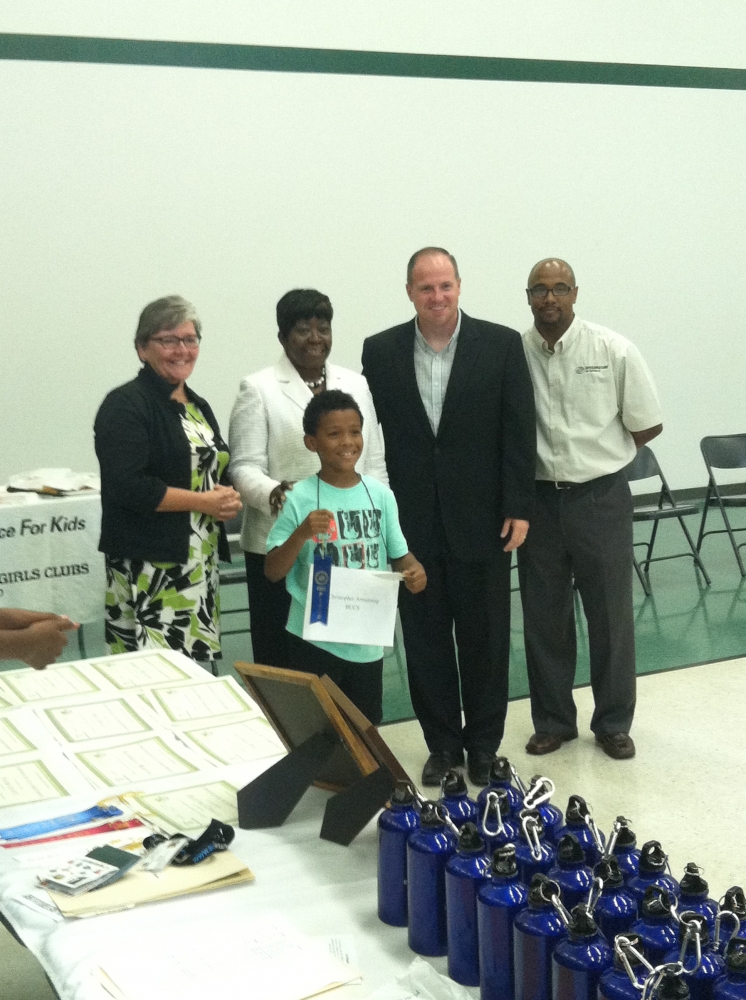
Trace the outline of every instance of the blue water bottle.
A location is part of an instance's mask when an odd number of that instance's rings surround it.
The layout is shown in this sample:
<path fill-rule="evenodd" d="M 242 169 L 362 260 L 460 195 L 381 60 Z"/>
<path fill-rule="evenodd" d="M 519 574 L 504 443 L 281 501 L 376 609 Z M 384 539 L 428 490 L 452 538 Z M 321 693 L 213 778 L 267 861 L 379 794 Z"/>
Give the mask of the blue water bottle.
<path fill-rule="evenodd" d="M 680 890 L 678 896 L 678 908 L 682 911 L 692 911 L 706 917 L 711 937 L 713 936 L 718 907 L 717 902 L 709 897 L 709 887 L 707 881 L 701 876 L 699 866 L 691 862 L 686 865 L 684 874 L 680 882 Z"/>
<path fill-rule="evenodd" d="M 552 1000 L 596 1000 L 601 975 L 613 965 L 613 953 L 585 904 L 578 904 L 571 912 L 566 936 L 556 944 L 552 958 Z"/>
<path fill-rule="evenodd" d="M 455 851 L 457 842 L 456 835 L 447 823 L 447 816 L 440 805 L 429 800 L 422 804 L 420 816 L 420 827 L 411 833 L 407 842 L 408 938 L 410 948 L 421 955 L 438 956 L 447 954 L 447 932 L 445 886 L 445 871 L 448 860 Z"/>
<path fill-rule="evenodd" d="M 529 888 L 528 905 L 517 913 L 514 922 L 514 964 L 515 1000 L 552 1000 L 552 953 L 556 944 L 565 937 L 565 926 L 554 901 L 559 902 L 559 886 L 540 873 L 533 878 Z"/>
<path fill-rule="evenodd" d="M 508 843 L 494 852 L 488 878 L 479 890 L 477 900 L 481 1000 L 514 1000 L 514 937 L 513 928 L 515 917 L 528 903 L 529 889 L 519 878 L 514 844 Z"/>
<path fill-rule="evenodd" d="M 507 793 L 511 814 L 517 814 L 523 807 L 523 797 L 521 793 L 512 782 L 514 772 L 508 758 L 500 756 L 494 759 L 490 767 L 488 785 L 480 791 L 477 800 L 479 807 L 483 811 L 486 797 L 489 792 L 501 789 Z"/>
<path fill-rule="evenodd" d="M 725 954 L 725 975 L 716 982 L 713 989 L 714 1000 L 746 1000 L 746 938 L 734 937 L 729 941 Z"/>
<path fill-rule="evenodd" d="M 550 799 L 556 789 L 550 778 L 536 774 L 531 780 L 523 802 L 524 809 L 538 809 L 544 825 L 544 830 L 547 841 L 552 844 L 556 844 L 558 839 L 558 832 L 563 824 L 563 817 L 561 811 L 551 803 Z"/>
<path fill-rule="evenodd" d="M 545 841 L 544 825 L 540 813 L 536 810 L 523 809 L 518 816 L 522 836 L 516 844 L 516 854 L 520 878 L 526 884 L 530 885 L 533 875 L 537 873 L 547 874 L 555 862 L 556 854 L 553 846 Z"/>
<path fill-rule="evenodd" d="M 573 834 L 577 839 L 585 855 L 586 862 L 591 867 L 599 861 L 604 852 L 605 839 L 603 834 L 599 831 L 592 817 L 591 811 L 585 799 L 578 795 L 571 795 L 565 813 L 565 825 L 560 828 L 557 835 L 558 839 L 569 833 Z"/>
<path fill-rule="evenodd" d="M 380 814 L 378 821 L 378 916 L 381 921 L 394 926 L 407 926 L 407 860 L 406 847 L 409 836 L 420 824 L 419 812 L 416 806 L 416 793 L 410 782 L 397 782 L 386 809 Z"/>
<path fill-rule="evenodd" d="M 714 939 L 719 942 L 719 951 L 724 955 L 728 943 L 732 937 L 741 936 L 741 928 L 746 920 L 746 898 L 742 886 L 734 885 L 728 889 L 720 901 L 718 910 L 720 919 L 716 918 L 718 929 Z"/>
<path fill-rule="evenodd" d="M 679 930 L 680 946 L 673 949 L 664 956 L 664 963 L 682 962 L 687 979 L 692 1000 L 713 1000 L 713 990 L 715 983 L 725 972 L 725 961 L 712 947 L 706 917 L 691 911 L 684 911 L 679 914 Z"/>
<path fill-rule="evenodd" d="M 477 894 L 487 877 L 491 861 L 485 852 L 485 845 L 474 823 L 466 822 L 459 832 L 457 849 L 447 862 L 445 874 L 446 895 L 448 974 L 454 981 L 467 986 L 479 986 L 479 962 L 477 916 Z"/>
<path fill-rule="evenodd" d="M 576 836 L 572 833 L 567 833 L 560 838 L 557 845 L 555 862 L 548 872 L 548 877 L 558 883 L 560 887 L 560 896 L 563 903 L 568 910 L 587 899 L 588 893 L 593 883 L 593 873 L 590 867 L 585 863 L 585 854 Z"/>
<path fill-rule="evenodd" d="M 640 907 L 648 885 L 657 885 L 671 892 L 678 897 L 679 889 L 679 884 L 676 879 L 666 873 L 668 859 L 659 841 L 652 840 L 645 843 L 641 850 L 638 872 L 628 880 L 627 887 L 637 900 Z"/>
<path fill-rule="evenodd" d="M 465 778 L 461 771 L 453 769 L 447 771 L 442 781 L 440 804 L 447 809 L 449 817 L 457 828 L 461 828 L 466 822 L 476 823 L 478 819 L 478 810 L 477 803 L 469 797 Z"/>
<path fill-rule="evenodd" d="M 637 917 L 637 900 L 624 888 L 624 880 L 615 855 L 607 855 L 594 868 L 593 873 L 600 890 L 593 912 L 600 929 L 609 943 L 613 942 L 617 935 L 628 933 Z"/>
<path fill-rule="evenodd" d="M 637 874 L 639 869 L 640 850 L 636 846 L 636 835 L 629 826 L 629 822 L 624 816 L 618 816 L 613 824 L 611 833 L 607 842 L 606 853 L 615 855 L 626 884 L 630 878 Z"/>
<path fill-rule="evenodd" d="M 665 955 L 676 946 L 679 936 L 678 921 L 675 915 L 676 897 L 667 890 L 652 884 L 646 891 L 640 910 L 640 917 L 632 923 L 631 930 L 640 937 L 646 956 L 654 967 L 661 964 Z"/>
<path fill-rule="evenodd" d="M 619 937 L 615 942 L 613 950 L 613 966 L 601 975 L 598 990 L 598 1000 L 640 1000 L 644 983 L 651 969 L 645 959 L 641 941 L 637 935 L 631 933 Z"/>
<path fill-rule="evenodd" d="M 488 855 L 491 857 L 497 849 L 508 843 L 516 843 L 520 836 L 520 829 L 517 821 L 512 818 L 507 794 L 504 789 L 499 788 L 488 792 L 483 801 L 483 807 L 479 829 L 481 835 L 485 842 Z"/>

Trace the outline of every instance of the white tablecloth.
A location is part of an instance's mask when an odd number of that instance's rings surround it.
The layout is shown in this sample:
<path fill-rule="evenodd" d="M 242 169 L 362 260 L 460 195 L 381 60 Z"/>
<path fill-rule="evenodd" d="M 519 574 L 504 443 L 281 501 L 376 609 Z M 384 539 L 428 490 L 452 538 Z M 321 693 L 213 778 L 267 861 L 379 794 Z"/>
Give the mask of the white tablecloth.
<path fill-rule="evenodd" d="M 15 607 L 66 614 L 75 621 L 87 623 L 103 619 L 105 583 L 104 558 L 98 551 L 101 517 L 100 494 L 71 497 L 43 497 L 32 494 L 20 494 L 18 503 L 0 503 L 0 607 Z"/>

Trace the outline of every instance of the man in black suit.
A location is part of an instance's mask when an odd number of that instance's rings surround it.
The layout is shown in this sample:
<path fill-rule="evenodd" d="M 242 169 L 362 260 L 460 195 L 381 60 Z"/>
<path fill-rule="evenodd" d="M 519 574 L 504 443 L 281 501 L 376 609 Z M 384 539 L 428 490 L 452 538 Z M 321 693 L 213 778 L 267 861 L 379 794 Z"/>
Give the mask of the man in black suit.
<path fill-rule="evenodd" d="M 521 545 L 528 529 L 534 486 L 536 443 L 533 389 L 519 333 L 511 329 L 472 318 L 459 311 L 460 279 L 455 258 L 442 248 L 427 247 L 414 254 L 408 265 L 406 290 L 417 317 L 365 340 L 362 365 L 383 431 L 390 482 L 399 506 L 402 529 L 410 547 L 425 568 L 429 585 L 420 595 L 401 594 L 400 606 L 412 702 L 430 753 L 422 774 L 423 785 L 436 785 L 449 768 L 463 764 L 466 750 L 469 776 L 474 784 L 486 784 L 490 764 L 502 738 L 508 698 L 511 551 Z"/>

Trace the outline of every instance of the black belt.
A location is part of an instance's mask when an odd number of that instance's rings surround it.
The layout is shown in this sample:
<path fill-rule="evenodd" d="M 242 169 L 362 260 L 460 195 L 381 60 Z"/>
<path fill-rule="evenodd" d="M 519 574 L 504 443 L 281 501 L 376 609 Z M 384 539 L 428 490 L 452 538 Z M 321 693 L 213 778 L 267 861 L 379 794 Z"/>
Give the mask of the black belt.
<path fill-rule="evenodd" d="M 566 481 L 553 481 L 537 480 L 536 483 L 537 488 L 543 487 L 555 490 L 575 490 L 589 487 L 612 479 L 620 474 L 616 472 L 579 483 Z"/>

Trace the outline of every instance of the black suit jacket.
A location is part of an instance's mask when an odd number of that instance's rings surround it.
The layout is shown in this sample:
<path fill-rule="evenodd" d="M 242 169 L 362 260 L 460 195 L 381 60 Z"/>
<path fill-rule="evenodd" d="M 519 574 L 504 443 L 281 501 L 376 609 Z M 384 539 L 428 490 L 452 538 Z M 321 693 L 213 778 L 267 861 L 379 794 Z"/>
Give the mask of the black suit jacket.
<path fill-rule="evenodd" d="M 402 528 L 412 552 L 422 557 L 430 553 L 436 533 L 436 519 L 439 510 L 449 546 L 465 562 L 481 562 L 493 557 L 505 544 L 499 537 L 505 517 L 531 520 L 536 465 L 536 439 L 533 389 L 520 335 L 510 328 L 471 318 L 464 312 L 438 433 L 434 435 L 421 400 L 414 368 L 414 320 L 365 339 L 363 350 L 363 372 L 368 381 L 384 436 L 388 474 L 398 503 Z"/>

